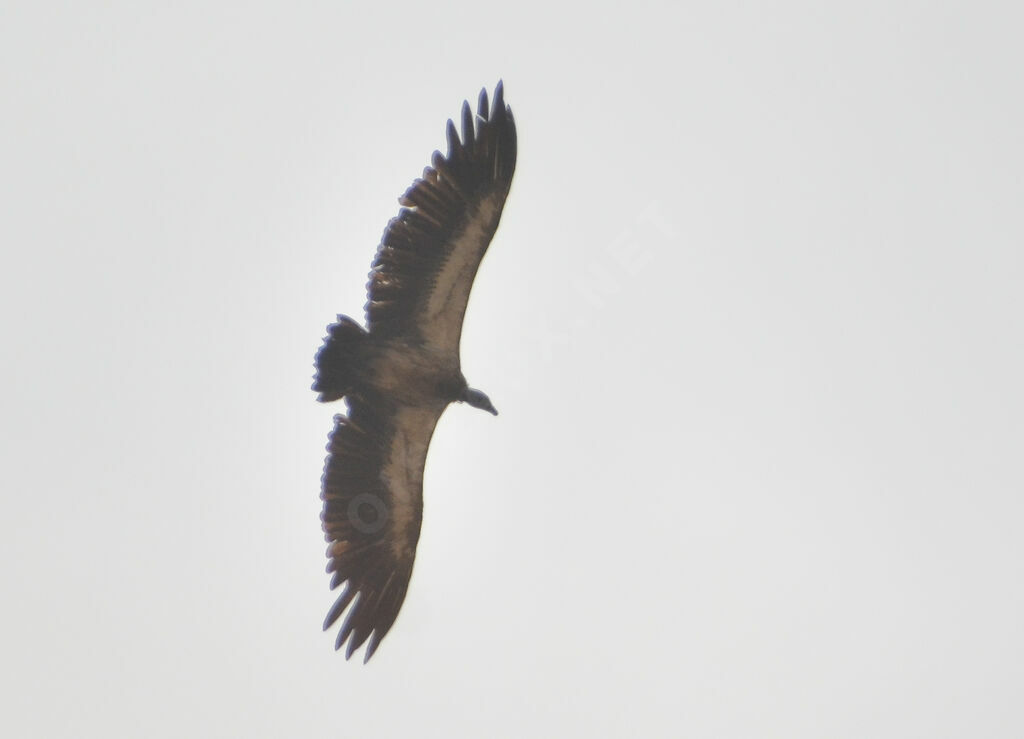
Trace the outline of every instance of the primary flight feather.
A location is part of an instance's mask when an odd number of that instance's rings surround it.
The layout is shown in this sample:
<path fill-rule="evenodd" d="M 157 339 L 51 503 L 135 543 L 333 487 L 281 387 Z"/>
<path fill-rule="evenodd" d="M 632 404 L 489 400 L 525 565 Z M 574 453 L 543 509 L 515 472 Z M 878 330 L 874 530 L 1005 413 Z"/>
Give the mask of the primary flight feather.
<path fill-rule="evenodd" d="M 344 398 L 349 412 L 335 416 L 322 481 L 323 519 L 332 588 L 343 588 L 324 621 L 325 631 L 344 615 L 336 640 L 336 649 L 347 643 L 346 658 L 366 642 L 364 661 L 368 661 L 395 621 L 404 600 L 412 571 L 423 511 L 422 486 L 426 454 L 437 421 L 450 402 L 464 402 L 498 415 L 486 394 L 469 387 L 461 371 L 459 349 L 463 318 L 477 269 L 498 226 L 516 163 L 516 129 L 499 81 L 489 106 L 486 90 L 481 91 L 475 116 L 466 101 L 461 113 L 461 139 L 452 120 L 447 123 L 448 155 L 435 151 L 430 164 L 399 200 L 402 207 L 385 229 L 369 274 L 366 327 L 340 314 L 316 355 L 314 389 L 322 403 Z"/>

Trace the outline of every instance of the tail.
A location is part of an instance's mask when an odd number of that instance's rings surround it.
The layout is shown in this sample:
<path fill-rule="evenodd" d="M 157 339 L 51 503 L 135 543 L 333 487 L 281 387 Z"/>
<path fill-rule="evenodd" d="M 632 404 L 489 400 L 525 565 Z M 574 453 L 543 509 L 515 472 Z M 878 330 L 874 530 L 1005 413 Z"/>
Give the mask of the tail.
<path fill-rule="evenodd" d="M 347 316 L 339 315 L 337 322 L 329 326 L 327 335 L 315 358 L 316 372 L 312 389 L 319 393 L 318 402 L 328 402 L 340 399 L 352 389 L 360 359 L 360 349 L 368 335 L 361 325 Z"/>

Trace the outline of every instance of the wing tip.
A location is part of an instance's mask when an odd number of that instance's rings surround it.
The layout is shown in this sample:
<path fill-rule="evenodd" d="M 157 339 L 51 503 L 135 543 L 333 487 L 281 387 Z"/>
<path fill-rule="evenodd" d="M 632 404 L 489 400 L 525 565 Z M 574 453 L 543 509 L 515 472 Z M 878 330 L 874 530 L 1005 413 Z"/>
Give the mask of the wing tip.
<path fill-rule="evenodd" d="M 462 127 L 462 136 L 463 146 L 469 147 L 473 144 L 474 138 L 474 126 L 473 115 L 468 101 L 464 100 L 461 111 Z"/>
<path fill-rule="evenodd" d="M 448 153 L 446 159 L 450 161 L 455 157 L 457 157 L 461 148 L 461 142 L 456 128 L 452 119 L 448 119 L 446 126 L 446 135 L 448 147 Z"/>
<path fill-rule="evenodd" d="M 348 640 L 339 640 L 335 646 L 335 651 L 340 651 L 343 644 L 345 645 L 344 657 L 346 661 L 350 661 L 351 657 L 359 650 L 363 643 L 364 639 L 357 639 L 355 635 L 350 634 Z M 376 630 L 374 630 L 367 644 L 363 654 L 362 664 L 367 664 L 374 655 L 380 640 L 376 638 Z"/>
<path fill-rule="evenodd" d="M 504 88 L 502 79 L 500 77 L 495 87 L 492 117 L 498 111 L 505 107 L 503 95 Z"/>
<path fill-rule="evenodd" d="M 482 87 L 478 97 L 478 106 L 477 110 L 478 114 L 481 118 L 486 118 L 488 114 L 489 108 L 488 96 L 486 87 Z"/>

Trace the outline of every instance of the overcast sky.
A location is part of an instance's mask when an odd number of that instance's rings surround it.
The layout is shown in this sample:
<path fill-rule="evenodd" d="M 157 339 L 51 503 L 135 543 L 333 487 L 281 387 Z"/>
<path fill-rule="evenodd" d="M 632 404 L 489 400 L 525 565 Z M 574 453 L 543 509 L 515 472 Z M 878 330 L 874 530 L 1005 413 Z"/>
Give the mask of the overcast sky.
<path fill-rule="evenodd" d="M 1024 11 L 1010 3 L 925 2 L 510 5 L 411 3 L 353 10 L 345 3 L 15 3 L 0 10 L 0 297 L 2 336 L 0 575 L 0 734 L 25 737 L 648 736 L 727 737 L 1018 737 L 1024 734 L 1024 469 L 1024 254 L 1024 52 Z M 463 336 L 463 371 L 502 411 L 499 417 L 454 405 L 440 422 L 427 461 L 423 531 L 410 590 L 399 619 L 369 665 L 338 655 L 320 625 L 330 603 L 317 494 L 332 413 L 309 392 L 313 354 L 336 312 L 361 316 L 368 265 L 397 198 L 444 142 L 444 121 L 502 77 L 519 127 L 519 165 L 500 229 L 476 281 Z"/>

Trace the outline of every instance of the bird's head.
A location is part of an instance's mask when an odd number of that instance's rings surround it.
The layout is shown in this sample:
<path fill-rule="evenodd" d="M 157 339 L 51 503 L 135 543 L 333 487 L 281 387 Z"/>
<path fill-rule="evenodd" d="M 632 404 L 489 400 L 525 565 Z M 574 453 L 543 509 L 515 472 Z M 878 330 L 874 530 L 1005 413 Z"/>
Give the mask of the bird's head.
<path fill-rule="evenodd" d="M 487 411 L 496 416 L 498 415 L 498 411 L 494 407 L 489 398 L 486 394 L 479 390 L 466 386 L 458 400 L 461 402 L 465 402 L 471 406 L 477 408 Z"/>

